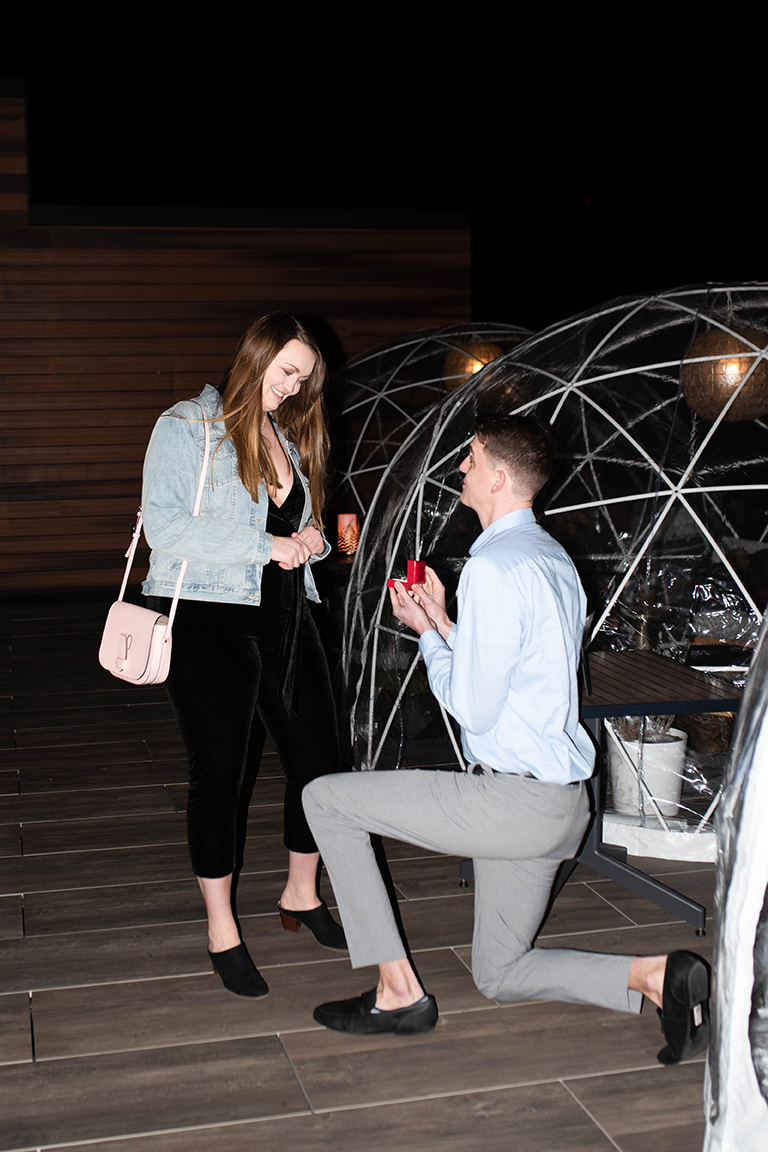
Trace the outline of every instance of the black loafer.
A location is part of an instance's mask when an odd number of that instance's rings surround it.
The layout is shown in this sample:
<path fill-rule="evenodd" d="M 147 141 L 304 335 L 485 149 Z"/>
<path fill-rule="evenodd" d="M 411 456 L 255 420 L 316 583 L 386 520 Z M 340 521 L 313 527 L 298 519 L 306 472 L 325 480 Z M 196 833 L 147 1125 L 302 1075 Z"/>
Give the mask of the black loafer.
<path fill-rule="evenodd" d="M 372 1012 L 376 999 L 376 988 L 358 997 L 344 1001 L 327 1003 L 319 1006 L 314 1010 L 313 1017 L 316 1022 L 332 1030 L 359 1035 L 370 1035 L 384 1033 L 392 1033 L 400 1035 L 414 1035 L 432 1031 L 437 1024 L 438 1010 L 435 998 L 430 995 L 413 1005 L 396 1010 Z"/>
<path fill-rule="evenodd" d="M 668 1045 L 657 1054 L 658 1062 L 667 1065 L 674 1064 L 697 1055 L 706 1049 L 710 1035 L 709 999 L 711 974 L 709 964 L 701 957 L 688 951 L 677 951 L 670 954 L 667 960 L 663 990 L 663 1007 L 659 1010 L 662 1030 Z"/>

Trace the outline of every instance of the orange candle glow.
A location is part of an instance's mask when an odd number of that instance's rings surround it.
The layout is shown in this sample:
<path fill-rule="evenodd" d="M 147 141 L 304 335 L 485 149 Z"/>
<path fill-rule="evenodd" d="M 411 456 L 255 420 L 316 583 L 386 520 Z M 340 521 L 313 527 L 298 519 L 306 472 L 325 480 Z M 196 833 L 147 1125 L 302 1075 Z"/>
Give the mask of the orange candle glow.
<path fill-rule="evenodd" d="M 358 514 L 339 514 L 337 518 L 337 539 L 339 552 L 352 556 L 357 550 L 359 538 Z"/>

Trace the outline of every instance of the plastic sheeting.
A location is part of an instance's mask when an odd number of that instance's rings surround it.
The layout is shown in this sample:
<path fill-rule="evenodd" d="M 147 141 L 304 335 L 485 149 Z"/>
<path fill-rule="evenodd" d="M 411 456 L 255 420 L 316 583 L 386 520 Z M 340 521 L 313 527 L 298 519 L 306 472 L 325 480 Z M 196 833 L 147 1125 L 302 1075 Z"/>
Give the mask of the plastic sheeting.
<path fill-rule="evenodd" d="M 768 592 L 768 422 L 761 416 L 733 422 L 734 403 L 766 363 L 759 340 L 768 341 L 768 286 L 683 289 L 646 297 L 620 300 L 532 336 L 434 404 L 394 453 L 372 498 L 350 582 L 346 608 L 344 665 L 350 712 L 350 733 L 362 768 L 391 768 L 454 763 L 460 758 L 455 729 L 431 696 L 413 637 L 393 619 L 385 591 L 386 577 L 404 573 L 407 559 L 427 559 L 453 593 L 471 541 L 480 533 L 476 516 L 459 504 L 459 466 L 478 411 L 529 413 L 550 424 L 560 443 L 560 465 L 535 506 L 545 528 L 564 544 L 577 565 L 588 596 L 591 618 L 588 641 L 597 647 L 646 647 L 670 658 L 705 666 L 746 668 Z M 690 407 L 682 388 L 693 367 L 720 364 L 717 352 L 696 353 L 695 339 L 713 331 L 738 344 L 740 375 L 713 421 Z M 701 790 L 690 819 L 700 819 L 718 790 L 718 771 L 688 755 L 688 783 Z M 696 798 L 683 788 L 685 803 Z"/>
<path fill-rule="evenodd" d="M 764 1152 L 768 1145 L 768 840 L 764 819 L 768 806 L 768 641 L 764 624 L 738 721 L 727 785 L 716 821 L 720 857 L 715 894 L 716 937 L 714 950 L 715 990 L 712 1038 L 709 1053 L 706 1098 L 707 1126 L 703 1152 Z"/>
<path fill-rule="evenodd" d="M 339 512 L 366 513 L 380 480 L 402 443 L 436 407 L 471 375 L 530 335 L 529 331 L 512 325 L 464 323 L 417 331 L 380 344 L 354 357 L 333 377 L 328 398 L 335 472 L 333 498 Z"/>

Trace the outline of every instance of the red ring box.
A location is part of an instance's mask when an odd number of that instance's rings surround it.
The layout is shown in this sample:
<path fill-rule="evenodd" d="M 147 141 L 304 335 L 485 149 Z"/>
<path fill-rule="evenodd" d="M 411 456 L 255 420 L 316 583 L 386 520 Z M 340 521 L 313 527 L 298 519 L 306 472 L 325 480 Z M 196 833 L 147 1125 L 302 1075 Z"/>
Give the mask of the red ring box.
<path fill-rule="evenodd" d="M 387 578 L 387 587 L 394 587 L 396 582 L 402 584 L 407 591 L 415 584 L 420 584 L 424 582 L 425 578 L 425 561 L 419 560 L 407 560 L 407 576 L 405 579 L 397 578 Z"/>

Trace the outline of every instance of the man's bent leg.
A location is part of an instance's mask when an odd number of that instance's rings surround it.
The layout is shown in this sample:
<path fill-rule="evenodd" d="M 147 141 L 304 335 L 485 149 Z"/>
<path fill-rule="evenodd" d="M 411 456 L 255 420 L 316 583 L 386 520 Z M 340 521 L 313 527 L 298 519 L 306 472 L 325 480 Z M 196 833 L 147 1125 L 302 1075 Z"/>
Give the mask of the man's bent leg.
<path fill-rule="evenodd" d="M 314 1020 L 333 1030 L 363 1035 L 379 1033 L 418 1034 L 434 1029 L 439 1013 L 434 997 L 424 994 L 406 954 L 370 841 L 370 832 L 387 835 L 439 851 L 449 851 L 456 831 L 454 813 L 459 812 L 461 825 L 465 823 L 457 794 L 473 790 L 464 774 L 445 772 L 383 772 L 320 778 L 306 787 L 303 794 L 306 813 L 331 877 L 346 933 L 353 968 L 378 962 L 380 975 L 378 988 L 350 1000 L 321 1004 L 314 1012 Z"/>
<path fill-rule="evenodd" d="M 406 955 L 370 841 L 372 832 L 439 852 L 471 855 L 494 838 L 498 841 L 509 837 L 493 797 L 483 796 L 485 780 L 462 772 L 409 770 L 352 773 L 321 777 L 306 786 L 302 795 L 306 813 L 331 880 L 347 936 L 352 967 L 398 960 Z"/>
<path fill-rule="evenodd" d="M 356 786 L 361 777 L 357 774 L 319 777 L 305 786 L 302 797 L 306 815 L 329 875 L 345 930 L 352 968 L 399 960 L 405 957 L 406 952 L 396 924 L 385 885 L 372 849 L 363 792 Z"/>
<path fill-rule="evenodd" d="M 545 911 L 558 864 L 576 852 L 589 816 L 583 792 L 522 778 L 433 771 L 357 773 L 321 778 L 305 788 L 305 807 L 332 882 L 346 931 L 353 967 L 396 960 L 406 955 L 367 833 L 375 832 L 437 851 L 474 857 L 476 886 L 473 973 L 480 990 L 489 997 L 510 1000 L 552 998 L 603 1005 L 626 1011 L 639 1011 L 641 996 L 626 993 L 631 957 L 530 948 Z"/>
<path fill-rule="evenodd" d="M 473 976 L 479 990 L 489 998 L 504 1001 L 538 999 L 590 1004 L 626 1012 L 639 1012 L 643 996 L 627 990 L 632 957 L 572 950 L 531 947 L 547 906 L 559 862 L 541 859 L 521 861 L 476 859 L 474 863 L 475 883 L 475 919 L 472 958 Z"/>

